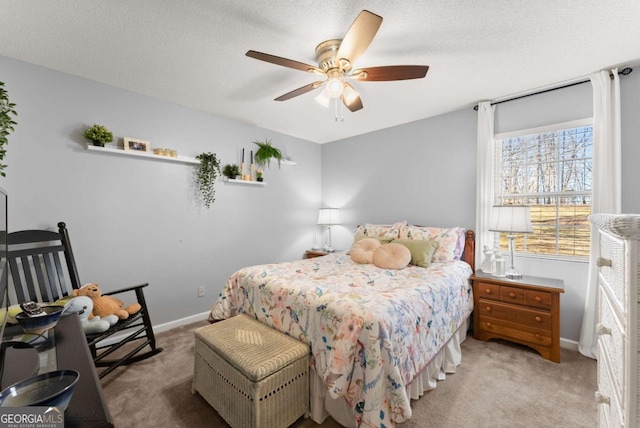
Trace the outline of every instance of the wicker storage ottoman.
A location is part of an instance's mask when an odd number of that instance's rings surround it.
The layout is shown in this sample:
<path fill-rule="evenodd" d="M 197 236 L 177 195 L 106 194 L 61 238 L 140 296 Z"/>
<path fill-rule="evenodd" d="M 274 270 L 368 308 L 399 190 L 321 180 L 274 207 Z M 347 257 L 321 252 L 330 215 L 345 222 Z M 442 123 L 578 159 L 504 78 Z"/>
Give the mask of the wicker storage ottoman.
<path fill-rule="evenodd" d="M 301 416 L 309 413 L 309 349 L 307 345 L 269 327 L 246 315 L 239 315 L 229 319 L 196 329 L 194 380 L 192 390 L 200 393 L 232 427 L 281 428 L 289 426 Z"/>

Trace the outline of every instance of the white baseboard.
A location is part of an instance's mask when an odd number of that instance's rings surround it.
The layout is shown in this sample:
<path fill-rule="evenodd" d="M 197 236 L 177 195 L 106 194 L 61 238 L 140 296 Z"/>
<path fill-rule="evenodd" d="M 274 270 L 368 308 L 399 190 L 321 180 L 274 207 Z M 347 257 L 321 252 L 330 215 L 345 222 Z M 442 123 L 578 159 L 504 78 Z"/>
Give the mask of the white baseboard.
<path fill-rule="evenodd" d="M 578 342 L 576 341 L 563 338 L 560 338 L 560 347 L 569 350 L 573 351 L 578 352 Z"/>
<path fill-rule="evenodd" d="M 165 323 L 157 325 L 152 326 L 155 335 L 156 334 L 173 329 L 181 326 L 186 325 L 200 321 L 207 320 L 210 311 L 205 312 L 193 315 Z M 104 345 L 108 345 L 119 342 L 121 338 L 126 336 L 126 334 L 120 334 L 106 339 L 99 343 Z"/>
<path fill-rule="evenodd" d="M 154 333 L 157 334 L 161 332 L 167 331 L 181 326 L 186 325 L 200 321 L 207 320 L 210 312 L 209 311 L 201 313 L 176 320 L 161 324 L 153 326 Z"/>

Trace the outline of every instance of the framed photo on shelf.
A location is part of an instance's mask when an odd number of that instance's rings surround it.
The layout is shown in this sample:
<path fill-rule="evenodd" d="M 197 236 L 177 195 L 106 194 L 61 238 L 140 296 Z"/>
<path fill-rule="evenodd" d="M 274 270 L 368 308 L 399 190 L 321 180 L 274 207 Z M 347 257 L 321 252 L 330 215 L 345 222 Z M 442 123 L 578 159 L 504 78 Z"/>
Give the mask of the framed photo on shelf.
<path fill-rule="evenodd" d="M 150 152 L 151 150 L 150 142 L 146 140 L 137 139 L 128 137 L 124 137 L 124 150 L 129 150 L 146 152 Z"/>

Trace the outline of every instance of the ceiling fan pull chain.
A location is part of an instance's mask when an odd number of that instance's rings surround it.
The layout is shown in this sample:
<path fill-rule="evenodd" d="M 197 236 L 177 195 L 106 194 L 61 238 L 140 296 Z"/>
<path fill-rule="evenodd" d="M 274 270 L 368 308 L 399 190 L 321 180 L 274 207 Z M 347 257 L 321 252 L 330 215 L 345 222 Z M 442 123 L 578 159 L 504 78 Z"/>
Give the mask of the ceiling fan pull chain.
<path fill-rule="evenodd" d="M 341 118 L 341 122 L 345 121 L 344 120 L 344 104 L 341 99 L 340 102 L 340 106 Z M 336 102 L 338 102 L 338 98 L 336 98 Z"/>

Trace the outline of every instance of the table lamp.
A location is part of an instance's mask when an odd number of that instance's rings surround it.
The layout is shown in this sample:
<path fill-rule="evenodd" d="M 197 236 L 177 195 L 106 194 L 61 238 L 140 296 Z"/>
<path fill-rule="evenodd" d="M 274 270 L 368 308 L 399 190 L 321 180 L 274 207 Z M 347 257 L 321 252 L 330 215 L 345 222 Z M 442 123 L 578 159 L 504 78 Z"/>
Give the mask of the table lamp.
<path fill-rule="evenodd" d="M 335 208 L 320 208 L 319 213 L 317 225 L 326 225 L 328 230 L 328 236 L 327 243 L 323 248 L 323 250 L 330 253 L 336 251 L 332 248 L 331 237 L 331 226 L 340 224 L 339 210 Z"/>
<path fill-rule="evenodd" d="M 509 240 L 511 263 L 510 267 L 506 272 L 506 277 L 512 279 L 521 279 L 522 275 L 516 271 L 514 261 L 514 233 L 529 233 L 533 232 L 530 220 L 530 206 L 514 205 L 493 206 L 491 226 L 489 230 L 495 232 L 506 232 Z"/>

